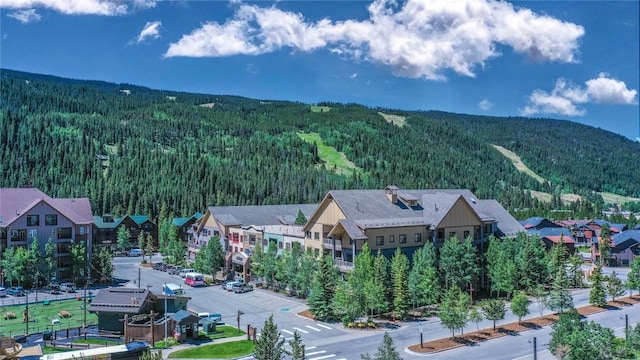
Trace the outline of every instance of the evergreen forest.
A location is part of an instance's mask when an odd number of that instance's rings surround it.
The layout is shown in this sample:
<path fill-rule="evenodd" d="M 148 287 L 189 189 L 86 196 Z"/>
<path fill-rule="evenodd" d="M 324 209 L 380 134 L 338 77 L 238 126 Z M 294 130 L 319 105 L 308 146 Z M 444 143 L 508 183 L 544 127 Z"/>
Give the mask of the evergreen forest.
<path fill-rule="evenodd" d="M 209 206 L 316 203 L 331 189 L 380 189 L 391 184 L 404 188 L 468 188 L 481 198 L 494 198 L 520 217 L 530 215 L 521 209 L 540 215 L 558 208 L 572 209 L 574 216 L 598 216 L 604 202 L 596 192 L 605 191 L 632 197 L 640 197 L 639 170 L 640 144 L 606 131 L 567 121 L 540 119 L 485 117 L 429 111 L 407 111 L 367 107 L 356 104 L 326 103 L 316 104 L 252 99 L 235 96 L 200 94 L 151 89 L 134 85 L 69 79 L 2 69 L 0 75 L 0 187 L 34 186 L 53 197 L 89 197 L 95 214 L 145 214 L 156 220 L 202 212 Z M 547 180 L 541 183 L 518 169 L 491 145 L 500 145 L 518 154 L 528 166 Z M 325 146 L 346 158 L 348 169 L 330 164 L 320 153 Z M 581 195 L 584 200 L 564 205 L 559 196 L 568 192 Z M 531 190 L 551 193 L 554 200 L 548 204 L 532 197 Z M 308 134 L 314 134 L 321 142 L 308 141 Z"/>

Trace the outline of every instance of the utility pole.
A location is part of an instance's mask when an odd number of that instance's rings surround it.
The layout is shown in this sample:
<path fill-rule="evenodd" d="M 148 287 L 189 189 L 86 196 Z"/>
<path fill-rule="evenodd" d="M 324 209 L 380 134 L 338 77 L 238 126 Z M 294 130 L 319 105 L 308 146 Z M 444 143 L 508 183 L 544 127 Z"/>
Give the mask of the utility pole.
<path fill-rule="evenodd" d="M 240 310 L 238 310 L 237 315 L 237 329 L 240 330 L 240 316 L 244 314 L 245 313 Z"/>

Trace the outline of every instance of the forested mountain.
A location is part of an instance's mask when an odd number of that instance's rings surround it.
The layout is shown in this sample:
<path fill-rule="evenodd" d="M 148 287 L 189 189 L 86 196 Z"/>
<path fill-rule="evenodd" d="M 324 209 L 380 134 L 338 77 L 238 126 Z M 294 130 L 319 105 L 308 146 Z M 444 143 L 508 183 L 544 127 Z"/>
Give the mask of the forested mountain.
<path fill-rule="evenodd" d="M 317 203 L 330 189 L 379 188 L 392 184 L 405 188 L 469 188 L 482 198 L 496 198 L 509 208 L 557 206 L 538 203 L 524 189 L 544 191 L 558 194 L 568 190 L 585 195 L 594 190 L 605 190 L 640 198 L 638 167 L 640 163 L 640 144 L 605 131 L 565 121 L 491 118 L 433 112 L 410 112 L 387 109 L 374 109 L 352 104 L 321 104 L 331 111 L 313 112 L 308 104 L 280 101 L 262 101 L 233 96 L 196 94 L 157 90 L 126 84 L 73 80 L 1 69 L 0 77 L 0 187 L 35 186 L 54 197 L 86 196 L 90 198 L 95 214 L 147 214 L 153 217 L 186 216 L 214 205 Z M 324 167 L 316 145 L 303 140 L 299 133 L 318 133 L 324 143 L 343 153 L 354 165 L 353 172 L 347 173 Z M 530 166 L 552 183 L 542 184 L 516 170 L 491 144 L 501 145 L 521 155 Z M 387 122 L 381 113 L 404 116 L 406 126 L 400 126 Z"/>

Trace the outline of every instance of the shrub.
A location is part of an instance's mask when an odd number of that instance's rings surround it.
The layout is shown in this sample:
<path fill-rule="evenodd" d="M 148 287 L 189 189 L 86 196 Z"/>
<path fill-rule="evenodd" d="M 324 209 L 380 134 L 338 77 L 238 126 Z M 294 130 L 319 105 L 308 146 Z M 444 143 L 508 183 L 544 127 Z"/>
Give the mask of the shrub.
<path fill-rule="evenodd" d="M 9 320 L 16 319 L 16 314 L 13 312 L 5 312 L 4 314 L 4 318 L 5 320 Z"/>

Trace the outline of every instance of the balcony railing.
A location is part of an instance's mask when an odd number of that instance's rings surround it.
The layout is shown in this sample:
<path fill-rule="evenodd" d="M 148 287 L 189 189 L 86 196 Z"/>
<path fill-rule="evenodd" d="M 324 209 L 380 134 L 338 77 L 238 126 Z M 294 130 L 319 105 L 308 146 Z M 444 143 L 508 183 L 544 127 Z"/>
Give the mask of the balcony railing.
<path fill-rule="evenodd" d="M 335 265 L 339 268 L 341 272 L 347 272 L 352 271 L 354 267 L 354 263 L 352 262 L 345 261 L 340 259 L 334 259 L 334 261 Z"/>
<path fill-rule="evenodd" d="M 326 249 L 334 249 L 334 241 L 335 243 L 335 250 L 340 251 L 342 250 L 342 244 L 341 240 L 328 239 L 324 239 L 323 242 L 325 250 Z"/>

